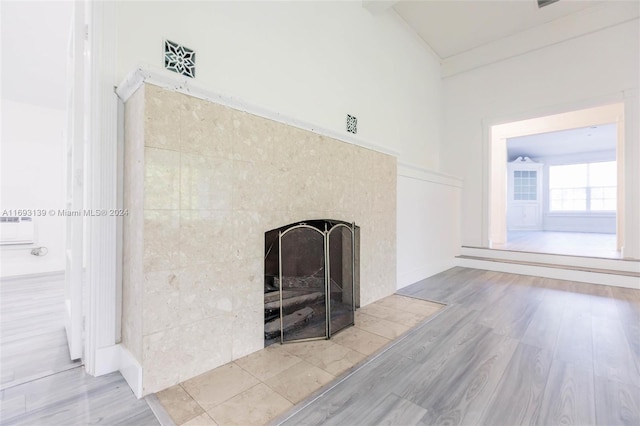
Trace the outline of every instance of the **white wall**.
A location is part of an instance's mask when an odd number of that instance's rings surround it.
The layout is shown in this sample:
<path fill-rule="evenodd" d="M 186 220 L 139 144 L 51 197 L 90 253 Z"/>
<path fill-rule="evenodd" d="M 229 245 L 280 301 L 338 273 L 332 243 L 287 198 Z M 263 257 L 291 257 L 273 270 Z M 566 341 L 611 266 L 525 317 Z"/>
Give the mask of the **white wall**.
<path fill-rule="evenodd" d="M 401 288 L 454 266 L 460 250 L 460 201 L 462 181 L 435 173 L 427 173 L 400 165 L 398 169 L 398 227 L 397 231 L 398 239 L 397 287 Z"/>
<path fill-rule="evenodd" d="M 1 119 L 2 124 L 0 150 L 1 154 L 1 176 L 0 211 L 7 209 L 29 209 L 56 210 L 64 208 L 65 179 L 63 131 L 66 123 L 65 112 L 61 110 L 2 100 Z M 1 264 L 1 277 L 64 270 L 64 252 L 65 218 L 53 216 L 48 214 L 43 217 L 33 217 L 36 230 L 36 240 L 34 245 L 22 245 L 0 246 Z M 45 246 L 49 250 L 46 256 L 30 256 L 31 247 Z"/>
<path fill-rule="evenodd" d="M 637 19 L 632 21 L 456 75 L 443 79 L 444 129 L 444 143 L 442 149 L 443 171 L 464 177 L 465 185 L 462 197 L 462 245 L 483 246 L 483 203 L 486 196 L 483 181 L 483 166 L 486 162 L 482 144 L 487 123 L 495 124 L 591 106 L 600 99 L 622 96 L 622 91 L 639 88 L 639 28 Z M 638 116 L 628 116 L 625 125 L 638 129 Z M 629 144 L 639 144 L 635 130 L 629 133 L 636 136 L 625 142 Z M 638 186 L 627 185 L 629 192 Z M 638 158 L 627 158 L 628 161 L 640 161 Z M 636 205 L 640 195 L 634 194 Z"/>
<path fill-rule="evenodd" d="M 208 89 L 332 131 L 344 133 L 346 113 L 358 117 L 358 138 L 398 153 L 398 161 L 431 170 L 439 170 L 442 115 L 440 61 L 392 10 L 373 16 L 357 1 L 317 2 L 118 2 L 117 76 L 122 81 L 137 65 L 163 68 L 162 47 L 165 38 L 196 50 L 196 81 Z M 440 250 L 445 231 L 451 231 L 457 243 L 458 228 L 450 213 L 458 208 L 457 199 L 430 182 L 406 181 L 398 179 L 398 273 L 405 285 L 441 271 L 452 257 L 452 250 Z M 445 227 L 433 215 L 446 216 L 448 221 Z"/>
<path fill-rule="evenodd" d="M 406 29 L 402 20 L 393 11 L 373 16 L 356 1 L 300 2 L 129 2 L 118 2 L 118 47 L 117 73 L 120 81 L 140 63 L 163 68 L 163 42 L 165 38 L 196 50 L 196 80 L 209 89 L 326 128 L 344 132 L 347 113 L 358 117 L 358 137 L 399 152 L 401 159 L 436 170 L 439 163 L 440 81 L 439 62 L 415 36 Z"/>

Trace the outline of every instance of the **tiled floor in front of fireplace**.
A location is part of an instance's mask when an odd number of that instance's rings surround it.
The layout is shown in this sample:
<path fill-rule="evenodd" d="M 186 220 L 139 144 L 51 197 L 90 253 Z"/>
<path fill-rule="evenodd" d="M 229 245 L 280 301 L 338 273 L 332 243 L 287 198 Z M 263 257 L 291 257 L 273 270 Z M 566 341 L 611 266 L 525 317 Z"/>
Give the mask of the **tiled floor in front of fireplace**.
<path fill-rule="evenodd" d="M 177 425 L 197 426 L 218 425 L 259 425 L 269 422 L 345 372 L 440 310 L 444 305 L 398 295 L 392 295 L 359 309 L 356 313 L 356 325 L 335 335 L 332 339 L 281 345 L 275 344 L 255 353 L 227 364 L 158 393 L 157 397 Z"/>

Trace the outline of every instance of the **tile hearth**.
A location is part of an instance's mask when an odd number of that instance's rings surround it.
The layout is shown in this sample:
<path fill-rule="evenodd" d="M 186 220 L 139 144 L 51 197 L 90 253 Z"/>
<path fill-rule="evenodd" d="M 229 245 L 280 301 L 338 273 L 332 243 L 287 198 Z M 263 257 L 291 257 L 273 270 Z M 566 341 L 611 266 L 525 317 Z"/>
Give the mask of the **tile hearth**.
<path fill-rule="evenodd" d="M 197 426 L 216 425 L 255 425 L 264 424 L 278 417 L 313 393 L 377 352 L 388 344 L 440 310 L 444 305 L 398 295 L 392 295 L 359 309 L 356 313 L 356 326 L 341 332 L 331 339 L 281 345 L 276 344 L 205 373 L 158 393 L 157 397 L 177 425 Z"/>

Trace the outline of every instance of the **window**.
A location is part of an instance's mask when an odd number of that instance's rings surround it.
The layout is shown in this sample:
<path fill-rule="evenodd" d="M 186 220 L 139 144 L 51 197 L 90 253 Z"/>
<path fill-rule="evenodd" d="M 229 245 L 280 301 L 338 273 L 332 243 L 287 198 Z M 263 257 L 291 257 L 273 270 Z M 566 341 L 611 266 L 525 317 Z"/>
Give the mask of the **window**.
<path fill-rule="evenodd" d="M 550 211 L 596 211 L 607 212 L 616 210 L 616 203 L 617 169 L 615 161 L 554 166 L 549 166 L 549 189 Z"/>

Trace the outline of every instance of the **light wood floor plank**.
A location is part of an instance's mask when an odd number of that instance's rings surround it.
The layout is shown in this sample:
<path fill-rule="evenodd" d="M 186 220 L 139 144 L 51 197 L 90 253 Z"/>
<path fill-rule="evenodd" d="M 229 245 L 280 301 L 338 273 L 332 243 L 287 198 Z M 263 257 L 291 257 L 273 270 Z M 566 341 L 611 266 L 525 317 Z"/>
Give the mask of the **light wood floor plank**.
<path fill-rule="evenodd" d="M 376 359 L 364 368 L 358 370 L 346 380 L 340 383 L 328 392 L 327 396 L 321 396 L 310 405 L 313 409 L 304 408 L 288 420 L 288 424 L 297 425 L 356 424 L 361 417 L 363 412 L 367 412 L 381 401 L 391 392 L 390 387 L 397 380 L 401 380 L 404 373 L 410 373 L 419 367 L 416 363 L 400 355 L 394 351 Z M 352 386 L 357 382 L 357 388 Z"/>
<path fill-rule="evenodd" d="M 588 296 L 580 295 L 570 298 L 570 303 L 567 304 L 562 321 L 554 354 L 554 358 L 589 369 L 593 369 L 593 344 L 592 321 Z"/>
<path fill-rule="evenodd" d="M 515 351 L 510 363 L 502 377 L 500 383 L 484 413 L 481 424 L 495 425 L 499 424 L 512 425 L 530 424 L 535 419 L 539 417 L 542 406 L 542 398 L 551 364 L 552 358 L 551 352 L 521 343 Z"/>
<path fill-rule="evenodd" d="M 640 291 L 635 291 L 631 289 L 621 288 L 612 288 L 612 293 L 617 307 L 621 325 L 626 335 L 630 350 L 634 358 L 638 373 L 640 374 Z"/>
<path fill-rule="evenodd" d="M 132 392 L 120 373 L 112 373 L 104 376 L 94 377 L 87 375 L 81 365 L 70 361 L 64 326 L 65 314 L 63 275 L 4 280 L 0 281 L 0 390 L 0 425 L 86 425 L 91 424 L 118 425 L 158 425 L 157 420 L 144 400 L 138 400 Z"/>
<path fill-rule="evenodd" d="M 397 408 L 405 405 L 409 413 L 401 424 L 442 425 L 599 424 L 604 426 L 640 424 L 640 388 L 636 384 L 640 354 L 640 291 L 605 287 L 573 282 L 459 268 L 455 268 L 398 291 L 413 297 L 449 302 L 448 306 L 374 360 L 366 364 L 315 400 L 304 404 L 279 421 L 284 424 L 374 424 L 390 420 L 377 414 L 366 417 L 375 407 L 389 407 L 390 418 L 397 419 Z M 427 410 L 418 422 L 414 419 L 421 409 Z"/>
<path fill-rule="evenodd" d="M 0 300 L 0 360 L 2 367 L 0 374 L 0 390 L 35 378 L 49 375 L 59 371 L 64 371 L 79 365 L 71 361 L 67 346 L 66 333 L 64 329 L 65 319 L 64 284 L 63 275 L 58 275 L 21 279 L 17 278 L 0 282 L 0 291 L 2 296 Z"/>
<path fill-rule="evenodd" d="M 397 382 L 393 384 L 392 390 L 401 396 L 425 408 L 430 409 L 429 402 L 433 392 L 440 392 L 440 386 L 448 382 L 449 378 L 454 375 L 456 361 L 469 357 L 471 353 L 485 337 L 489 335 L 490 330 L 478 325 L 470 324 L 449 335 L 448 341 L 441 339 L 424 348 L 424 350 L 407 354 L 418 366 L 411 374 L 403 374 Z"/>
<path fill-rule="evenodd" d="M 554 359 L 551 366 L 542 401 L 539 416 L 535 419 L 535 423 L 540 426 L 555 425 L 592 425 L 596 424 L 593 371 L 577 367 Z"/>
<path fill-rule="evenodd" d="M 428 390 L 420 395 L 416 393 L 409 398 L 426 409 L 427 413 L 422 419 L 423 424 L 477 424 L 491 396 L 495 390 L 517 346 L 517 341 L 506 336 L 502 336 L 491 333 L 476 344 L 468 347 L 468 350 L 451 359 L 449 366 L 442 369 L 440 373 L 430 381 Z"/>
<path fill-rule="evenodd" d="M 483 273 L 482 271 L 466 268 L 457 267 L 446 271 L 407 287 L 403 288 L 399 293 L 404 295 L 417 297 L 438 302 L 449 302 L 455 293 L 467 291 L 465 284 L 472 279 Z"/>
<path fill-rule="evenodd" d="M 425 414 L 427 410 L 409 401 L 394 394 L 390 394 L 381 401 L 381 403 L 373 407 L 370 411 L 363 413 L 363 417 L 360 420 L 362 424 L 389 425 L 397 425 L 414 424 L 418 423 Z"/>
<path fill-rule="evenodd" d="M 144 399 L 137 400 L 119 372 L 97 377 L 88 376 L 80 366 L 74 369 L 0 391 L 3 408 L 1 421 L 1 425 L 77 425 L 96 424 L 113 425 L 117 424 L 128 425 L 159 425 Z M 5 401 L 9 404 L 6 414 L 4 408 Z"/>
<path fill-rule="evenodd" d="M 601 318 L 593 321 L 593 340 L 598 343 L 594 347 L 594 369 L 595 375 L 618 381 L 640 387 L 640 378 L 624 332 L 619 321 L 606 320 Z"/>
<path fill-rule="evenodd" d="M 595 381 L 596 418 L 599 425 L 615 425 L 636 426 L 640 424 L 640 388 L 622 383 L 612 380 L 596 376 Z"/>
<path fill-rule="evenodd" d="M 547 292 L 546 296 L 540 304 L 521 339 L 522 342 L 530 345 L 546 349 L 553 352 L 555 349 L 565 308 L 564 303 L 557 303 L 553 293 Z"/>

